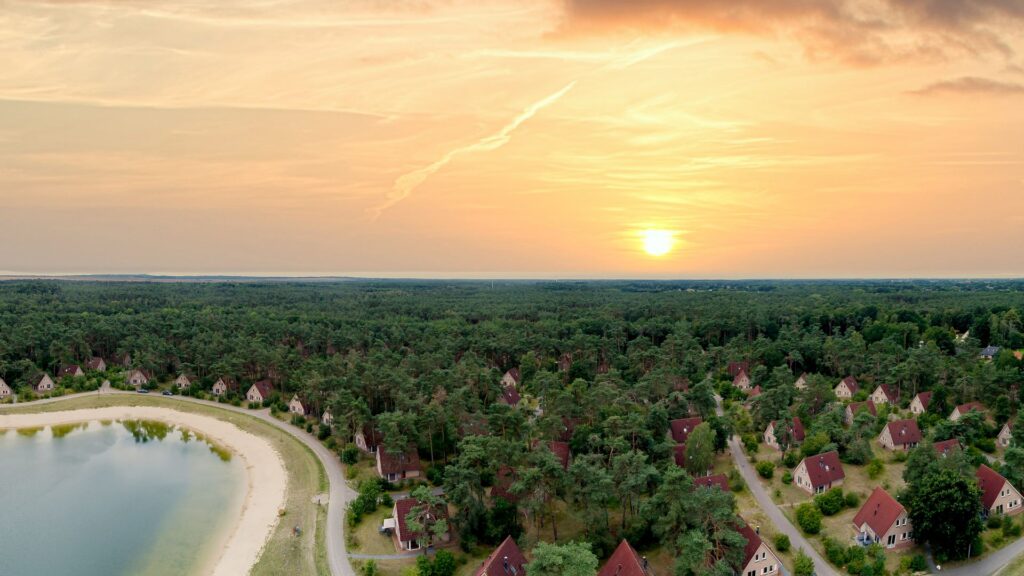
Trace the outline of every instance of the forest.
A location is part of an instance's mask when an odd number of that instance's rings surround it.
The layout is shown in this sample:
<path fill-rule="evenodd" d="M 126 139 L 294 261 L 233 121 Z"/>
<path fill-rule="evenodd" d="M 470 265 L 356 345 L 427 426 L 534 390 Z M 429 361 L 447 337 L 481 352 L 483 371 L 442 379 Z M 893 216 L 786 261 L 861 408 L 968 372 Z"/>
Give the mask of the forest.
<path fill-rule="evenodd" d="M 768 422 L 799 416 L 808 428 L 813 452 L 838 448 L 844 460 L 856 462 L 870 436 L 844 428 L 831 388 L 852 374 L 868 391 L 885 382 L 906 402 L 920 391 L 933 391 L 935 415 L 959 403 L 983 399 L 1000 424 L 1016 415 L 1023 366 L 1017 352 L 1024 347 L 1024 281 L 758 281 L 590 282 L 354 281 L 306 282 L 104 282 L 12 281 L 0 283 L 0 376 L 15 389 L 26 389 L 37 374 L 98 357 L 121 358 L 167 382 L 186 372 L 207 388 L 226 375 L 243 385 L 268 378 L 283 399 L 299 393 L 319 412 L 330 409 L 339 446 L 369 427 L 379 432 L 388 451 L 416 450 L 457 511 L 452 523 L 464 547 L 496 544 L 520 526 L 508 507 L 519 508 L 537 537 L 558 542 L 558 509 L 584 519 L 586 541 L 597 557 L 605 557 L 623 536 L 640 549 L 662 545 L 678 558 L 677 574 L 700 573 L 708 565 L 734 571 L 743 557 L 730 495 L 702 491 L 700 498 L 685 498 L 713 452 L 724 450 L 727 436 L 758 434 Z M 668 422 L 699 414 L 705 423 L 690 441 L 687 471 L 674 465 Z M 730 363 L 745 362 L 761 394 L 744 408 L 746 397 L 731 386 Z M 512 502 L 491 502 L 487 490 L 500 475 L 510 475 Z M 500 379 L 510 369 L 518 369 L 518 405 L 506 401 Z M 536 448 L 552 440 L 569 443 L 572 466 L 561 466 L 553 452 Z M 982 348 L 1001 348 L 991 362 L 978 361 Z M 725 417 L 715 416 L 715 394 L 724 396 Z M 806 373 L 809 386 L 797 391 L 792 381 Z M 977 438 L 982 445 L 994 432 L 985 429 Z"/>

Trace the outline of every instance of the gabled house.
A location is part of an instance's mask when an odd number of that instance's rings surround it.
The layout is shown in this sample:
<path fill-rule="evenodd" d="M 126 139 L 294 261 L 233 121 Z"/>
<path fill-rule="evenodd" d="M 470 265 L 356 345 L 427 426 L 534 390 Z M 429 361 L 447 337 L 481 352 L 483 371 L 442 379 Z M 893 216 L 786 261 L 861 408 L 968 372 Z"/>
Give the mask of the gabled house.
<path fill-rule="evenodd" d="M 933 448 L 939 456 L 944 458 L 953 452 L 961 450 L 962 448 L 958 440 L 954 438 L 933 443 Z"/>
<path fill-rule="evenodd" d="M 183 373 L 175 379 L 174 383 L 175 387 L 181 390 L 189 389 L 196 380 L 195 376 Z"/>
<path fill-rule="evenodd" d="M 909 450 L 917 446 L 922 441 L 922 435 L 916 421 L 912 419 L 906 419 L 889 422 L 884 428 L 878 439 L 879 443 L 885 448 L 890 451 L 898 449 Z"/>
<path fill-rule="evenodd" d="M 740 372 L 736 374 L 733 380 L 733 385 L 741 390 L 746 391 L 750 390 L 751 386 L 751 380 L 749 376 L 745 370 L 741 370 Z"/>
<path fill-rule="evenodd" d="M 998 355 L 1001 350 L 1001 347 L 991 345 L 984 348 L 979 355 L 981 359 L 988 361 L 992 360 Z"/>
<path fill-rule="evenodd" d="M 148 371 L 138 369 L 134 369 L 128 372 L 125 383 L 138 389 L 148 384 L 152 376 Z"/>
<path fill-rule="evenodd" d="M 492 500 L 501 498 L 510 503 L 516 503 L 518 500 L 518 495 L 511 493 L 511 486 L 518 480 L 518 476 L 513 468 L 507 465 L 500 465 L 497 471 L 491 489 L 490 495 Z"/>
<path fill-rule="evenodd" d="M 949 420 L 955 422 L 971 411 L 984 412 L 984 406 L 979 402 L 971 402 L 959 405 L 954 408 L 949 417 Z"/>
<path fill-rule="evenodd" d="M 898 397 L 888 384 L 879 384 L 869 398 L 877 405 L 881 405 L 884 404 L 894 406 L 898 405 Z"/>
<path fill-rule="evenodd" d="M 727 366 L 727 372 L 729 376 L 734 378 L 741 372 L 749 372 L 750 368 L 750 363 L 747 359 L 742 361 L 737 361 L 729 362 Z"/>
<path fill-rule="evenodd" d="M 910 411 L 916 416 L 926 413 L 930 404 L 933 393 L 929 391 L 927 392 L 922 392 L 916 395 L 910 404 Z"/>
<path fill-rule="evenodd" d="M 0 400 L 8 398 L 12 396 L 13 391 L 1 377 L 0 379 Z"/>
<path fill-rule="evenodd" d="M 419 456 L 415 449 L 411 448 L 404 453 L 392 454 L 387 451 L 384 446 L 380 446 L 376 452 L 377 470 L 380 477 L 392 482 L 410 478 L 418 478 L 421 474 Z"/>
<path fill-rule="evenodd" d="M 896 549 L 908 547 L 913 544 L 913 530 L 907 510 L 886 491 L 880 487 L 876 487 L 854 518 L 853 523 L 856 540 L 863 545 L 875 543 L 882 545 L 887 549 Z"/>
<path fill-rule="evenodd" d="M 236 380 L 229 376 L 221 376 L 214 384 L 212 388 L 212 394 L 216 396 L 222 396 L 230 392 L 238 392 L 239 386 Z"/>
<path fill-rule="evenodd" d="M 794 485 L 812 495 L 822 493 L 832 488 L 841 486 L 845 478 L 845 473 L 836 450 L 812 456 L 803 459 L 794 471 L 793 478 Z"/>
<path fill-rule="evenodd" d="M 805 437 L 805 430 L 799 417 L 794 417 L 788 431 L 786 444 L 785 448 L 801 444 Z M 777 450 L 783 450 L 783 446 L 780 444 L 778 436 L 784 436 L 781 434 L 776 435 L 776 422 L 774 421 L 769 423 L 764 433 L 764 440 L 765 444 Z"/>
<path fill-rule="evenodd" d="M 311 408 L 308 402 L 304 399 L 295 394 L 289 402 L 289 413 L 306 416 L 311 414 Z"/>
<path fill-rule="evenodd" d="M 333 416 L 329 408 L 325 408 L 322 414 L 320 419 L 323 424 L 329 427 L 333 425 Z"/>
<path fill-rule="evenodd" d="M 1005 515 L 1017 515 L 1023 510 L 1021 493 L 1001 475 L 991 468 L 983 464 L 977 469 L 976 476 L 982 495 L 982 502 L 986 514 Z"/>
<path fill-rule="evenodd" d="M 504 386 L 502 389 L 502 394 L 499 401 L 509 406 L 514 407 L 518 406 L 521 399 L 520 395 L 514 386 Z"/>
<path fill-rule="evenodd" d="M 86 367 L 88 371 L 97 371 L 101 372 L 106 371 L 107 367 L 106 361 L 102 358 L 97 356 L 98 357 L 92 357 L 87 363 Z"/>
<path fill-rule="evenodd" d="M 43 373 L 33 378 L 31 386 L 33 391 L 38 394 L 50 392 L 55 388 L 55 384 L 52 378 L 47 373 Z"/>
<path fill-rule="evenodd" d="M 840 399 L 851 399 L 857 392 L 859 388 L 857 380 L 852 376 L 848 376 L 843 379 L 840 382 L 834 389 L 835 396 Z"/>
<path fill-rule="evenodd" d="M 401 549 L 408 551 L 418 550 L 428 545 L 429 539 L 423 538 L 423 534 L 411 530 L 408 524 L 408 516 L 414 509 L 425 504 L 413 498 L 398 499 L 394 504 L 392 518 L 395 525 L 395 535 Z M 448 519 L 447 506 L 437 506 L 429 513 L 440 519 Z M 450 530 L 438 539 L 443 543 L 450 542 Z"/>
<path fill-rule="evenodd" d="M 369 424 L 364 424 L 355 434 L 353 440 L 356 446 L 364 452 L 372 454 L 376 453 L 382 437 L 379 431 Z"/>
<path fill-rule="evenodd" d="M 84 377 L 85 373 L 81 366 L 74 364 L 62 365 L 57 375 L 57 378 L 72 377 Z"/>
<path fill-rule="evenodd" d="M 247 401 L 255 403 L 262 403 L 268 399 L 273 391 L 273 386 L 271 381 L 267 379 L 254 383 L 249 389 L 246 394 Z"/>
<path fill-rule="evenodd" d="M 716 487 L 720 489 L 724 492 L 729 492 L 728 477 L 724 474 L 718 474 L 714 475 L 711 475 L 693 478 L 695 487 L 702 487 L 711 488 Z"/>
<path fill-rule="evenodd" d="M 526 572 L 525 567 L 527 563 L 525 557 L 511 536 L 507 536 L 505 540 L 486 558 L 481 566 L 475 571 L 473 576 L 525 576 Z"/>
<path fill-rule="evenodd" d="M 505 372 L 501 380 L 502 387 L 517 387 L 521 381 L 521 375 L 518 367 L 514 367 Z"/>
<path fill-rule="evenodd" d="M 745 576 L 769 576 L 781 573 L 781 562 L 775 553 L 767 546 L 756 532 L 745 523 L 736 530 L 747 542 L 744 551 L 743 567 L 739 574 Z"/>
<path fill-rule="evenodd" d="M 677 443 L 685 443 L 689 435 L 696 427 L 702 423 L 702 417 L 690 417 L 670 421 L 670 434 L 672 439 Z"/>
<path fill-rule="evenodd" d="M 598 571 L 597 576 L 654 576 L 646 557 L 641 557 L 631 545 L 625 540 L 623 540 L 606 562 L 602 568 Z"/>
<path fill-rule="evenodd" d="M 673 459 L 676 465 L 685 469 L 687 460 L 686 451 L 686 444 L 676 444 L 673 448 Z"/>
<path fill-rule="evenodd" d="M 802 390 L 807 388 L 807 376 L 808 376 L 806 372 L 803 372 L 798 378 L 795 382 L 794 385 L 797 390 Z"/>
<path fill-rule="evenodd" d="M 1007 422 L 1002 428 L 997 438 L 998 444 L 1003 447 L 1009 447 L 1012 441 L 1012 422 Z"/>
<path fill-rule="evenodd" d="M 845 416 L 846 424 L 848 425 L 852 425 L 858 412 L 863 411 L 869 412 L 872 416 L 877 417 L 877 408 L 873 401 L 868 400 L 864 402 L 857 402 L 851 403 L 846 406 Z"/>

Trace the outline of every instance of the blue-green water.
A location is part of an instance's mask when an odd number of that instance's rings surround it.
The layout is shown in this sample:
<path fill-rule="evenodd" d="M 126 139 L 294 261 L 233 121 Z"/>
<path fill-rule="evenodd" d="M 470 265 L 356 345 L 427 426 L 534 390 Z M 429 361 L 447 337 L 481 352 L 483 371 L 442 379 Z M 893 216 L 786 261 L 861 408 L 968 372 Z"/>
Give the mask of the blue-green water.
<path fill-rule="evenodd" d="M 96 423 L 34 430 L 0 431 L 0 576 L 186 576 L 207 565 L 241 510 L 245 493 L 245 473 L 241 461 L 182 430 L 175 430 L 162 424 L 136 422 Z"/>

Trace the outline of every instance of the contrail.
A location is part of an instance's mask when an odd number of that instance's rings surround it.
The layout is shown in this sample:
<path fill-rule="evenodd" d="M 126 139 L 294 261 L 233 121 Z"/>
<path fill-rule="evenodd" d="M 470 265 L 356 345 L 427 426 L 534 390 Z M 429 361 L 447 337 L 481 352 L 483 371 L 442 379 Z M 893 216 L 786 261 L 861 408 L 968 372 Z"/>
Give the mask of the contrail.
<path fill-rule="evenodd" d="M 431 164 L 403 175 L 396 179 L 393 187 L 382 204 L 369 210 L 372 219 L 376 219 L 380 214 L 408 197 L 429 177 L 461 155 L 474 152 L 492 151 L 506 144 L 515 130 L 542 110 L 559 100 L 575 86 L 575 80 L 557 92 L 529 106 L 521 113 L 497 132 L 474 143 L 450 151 Z"/>

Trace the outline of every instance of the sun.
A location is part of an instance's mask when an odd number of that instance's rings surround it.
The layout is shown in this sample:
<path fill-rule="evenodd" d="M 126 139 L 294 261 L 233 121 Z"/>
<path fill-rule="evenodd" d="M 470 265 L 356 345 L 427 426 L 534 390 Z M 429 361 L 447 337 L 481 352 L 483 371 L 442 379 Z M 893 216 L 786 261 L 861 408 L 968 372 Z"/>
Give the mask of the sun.
<path fill-rule="evenodd" d="M 649 255 L 658 257 L 663 256 L 671 251 L 675 243 L 674 233 L 668 230 L 648 229 L 642 232 L 644 250 Z"/>

